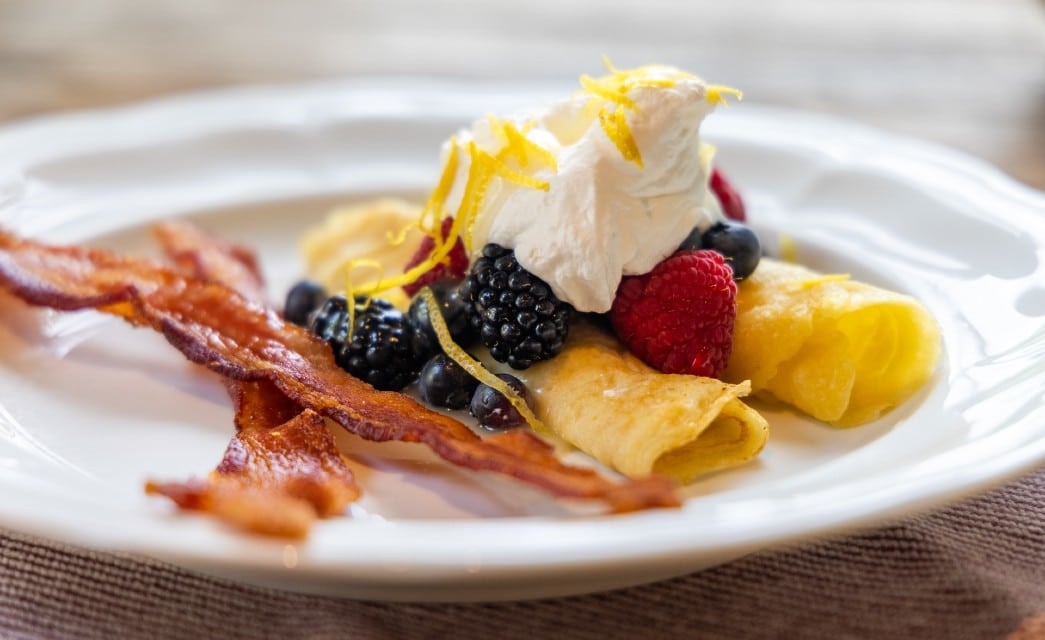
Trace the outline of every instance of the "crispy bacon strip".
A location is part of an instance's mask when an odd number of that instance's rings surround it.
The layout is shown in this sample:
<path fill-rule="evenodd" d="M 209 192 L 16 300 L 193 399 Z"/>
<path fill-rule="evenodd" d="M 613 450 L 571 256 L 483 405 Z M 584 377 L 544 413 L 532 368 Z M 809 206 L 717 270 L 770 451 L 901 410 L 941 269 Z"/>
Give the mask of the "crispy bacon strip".
<path fill-rule="evenodd" d="M 341 515 L 347 505 L 359 496 L 351 471 L 346 465 L 324 420 L 312 411 L 305 411 L 274 428 L 253 424 L 239 430 L 232 439 L 219 466 L 204 480 L 170 483 L 146 482 L 146 493 L 169 497 L 181 508 L 205 511 L 244 529 L 262 534 L 304 538 L 316 518 Z"/>
<path fill-rule="evenodd" d="M 347 504 L 359 498 L 359 489 L 323 419 L 313 412 L 305 410 L 266 380 L 242 381 L 225 378 L 225 386 L 234 404 L 236 431 L 219 466 L 204 480 L 167 483 L 147 482 L 145 492 L 167 496 L 182 508 L 203 511 L 234 525 L 256 533 L 289 537 L 306 537 L 315 518 L 342 515 Z M 264 302 L 264 281 L 251 250 L 222 241 L 185 222 L 171 221 L 154 226 L 154 233 L 167 255 L 184 275 L 221 282 L 256 302 Z"/>
<path fill-rule="evenodd" d="M 187 222 L 171 219 L 154 225 L 152 231 L 167 256 L 181 273 L 200 279 L 217 281 L 237 291 L 250 300 L 264 304 L 267 299 L 264 279 L 253 251 L 246 247 L 220 239 Z"/>
<path fill-rule="evenodd" d="M 186 222 L 174 220 L 158 223 L 153 228 L 153 232 L 164 252 L 181 273 L 194 278 L 216 281 L 238 292 L 246 298 L 260 304 L 266 304 L 265 283 L 256 258 L 250 249 L 220 239 Z M 226 378 L 226 389 L 234 403 L 237 429 L 255 425 L 274 427 L 296 416 L 303 409 L 300 405 L 287 397 L 269 382 L 247 383 Z"/>
<path fill-rule="evenodd" d="M 259 427 L 274 428 L 292 419 L 302 412 L 303 408 L 296 402 L 289 398 L 268 380 L 244 381 L 224 378 L 225 389 L 232 401 L 235 413 L 234 422 L 237 430 Z"/>
<path fill-rule="evenodd" d="M 187 358 L 225 376 L 246 381 L 267 380 L 303 406 L 342 425 L 351 432 L 374 441 L 396 440 L 425 443 L 439 456 L 458 466 L 507 474 L 561 496 L 605 499 L 615 512 L 680 504 L 672 481 L 658 476 L 615 484 L 591 470 L 567 466 L 558 460 L 550 447 L 527 432 L 515 432 L 483 439 L 455 419 L 428 409 L 403 394 L 378 391 L 337 367 L 327 343 L 298 327 L 284 322 L 277 314 L 218 283 L 186 277 L 143 260 L 118 257 L 102 250 L 49 246 L 0 232 L 0 281 L 16 295 L 31 304 L 69 310 L 92 307 L 156 329 Z"/>

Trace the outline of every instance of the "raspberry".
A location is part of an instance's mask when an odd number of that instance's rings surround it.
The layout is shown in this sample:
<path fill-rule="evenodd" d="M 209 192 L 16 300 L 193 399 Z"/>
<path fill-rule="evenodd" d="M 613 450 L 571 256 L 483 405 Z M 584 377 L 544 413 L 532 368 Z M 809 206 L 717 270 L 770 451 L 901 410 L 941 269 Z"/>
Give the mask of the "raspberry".
<path fill-rule="evenodd" d="M 468 270 L 469 262 L 463 242 L 459 236 L 448 256 L 450 263 L 440 263 L 435 265 L 413 282 L 402 286 L 403 290 L 412 298 L 421 288 L 443 280 L 453 280 L 458 281 L 464 278 Z M 435 247 L 435 241 L 429 236 L 425 236 L 403 271 L 407 271 L 426 261 L 432 253 Z M 454 218 L 448 216 L 441 222 L 441 235 L 444 240 L 448 237 Z"/>
<path fill-rule="evenodd" d="M 739 194 L 730 183 L 717 168 L 713 168 L 710 178 L 710 188 L 719 201 L 725 216 L 733 221 L 746 222 L 746 216 L 744 203 Z"/>
<path fill-rule="evenodd" d="M 718 252 L 707 250 L 677 252 L 645 275 L 624 277 L 619 287 L 609 316 L 617 335 L 632 352 L 649 365 L 665 373 L 680 373 L 716 377 L 725 369 L 731 352 L 734 322 L 736 315 L 736 286 L 731 269 Z"/>

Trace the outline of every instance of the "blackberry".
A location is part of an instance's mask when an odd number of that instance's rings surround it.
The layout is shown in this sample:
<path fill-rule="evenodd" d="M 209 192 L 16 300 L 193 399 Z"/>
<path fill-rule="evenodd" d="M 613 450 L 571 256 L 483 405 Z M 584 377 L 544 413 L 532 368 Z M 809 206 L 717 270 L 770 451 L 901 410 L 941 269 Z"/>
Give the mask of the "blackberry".
<path fill-rule="evenodd" d="M 513 251 L 495 244 L 487 244 L 460 289 L 460 295 L 472 305 L 471 323 L 495 360 L 508 363 L 513 369 L 525 369 L 538 361 L 551 358 L 560 352 L 568 333 L 568 322 L 572 307 L 556 297 L 545 282 L 519 265 Z"/>
<path fill-rule="evenodd" d="M 381 390 L 400 390 L 415 379 L 425 358 L 415 346 L 414 333 L 403 314 L 386 301 L 372 298 L 367 305 L 364 297 L 356 297 L 354 327 L 349 338 L 347 301 L 344 296 L 338 295 L 329 298 L 314 316 L 310 330 L 331 345 L 337 364 L 354 376 Z"/>

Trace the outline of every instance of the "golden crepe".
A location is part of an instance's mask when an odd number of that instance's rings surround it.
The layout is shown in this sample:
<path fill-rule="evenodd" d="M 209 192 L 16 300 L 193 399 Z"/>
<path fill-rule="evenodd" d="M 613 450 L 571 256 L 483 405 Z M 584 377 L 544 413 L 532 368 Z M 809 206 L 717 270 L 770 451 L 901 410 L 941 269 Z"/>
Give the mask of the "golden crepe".
<path fill-rule="evenodd" d="M 537 399 L 537 414 L 555 435 L 608 466 L 632 477 L 658 473 L 686 482 L 703 473 L 738 465 L 755 458 L 766 442 L 769 427 L 762 417 L 737 399 L 749 393 L 748 384 L 730 385 L 715 379 L 659 373 L 633 356 L 611 335 L 577 321 L 563 351 L 557 357 L 513 374 L 522 379 Z M 347 259 L 377 259 L 387 276 L 401 272 L 418 241 L 405 250 L 388 248 L 388 235 L 417 220 L 420 209 L 401 201 L 385 200 L 336 210 L 327 220 L 308 232 L 301 246 L 311 277 L 336 290 L 345 286 L 338 272 Z"/>
<path fill-rule="evenodd" d="M 602 463 L 632 477 L 656 473 L 666 475 L 685 483 L 704 473 L 741 464 L 754 458 L 763 449 L 769 432 L 765 418 L 739 400 L 751 389 L 746 382 L 734 386 L 711 378 L 657 372 L 629 352 L 614 336 L 585 322 L 575 322 L 562 354 L 513 374 L 523 380 L 536 402 L 536 414 L 556 435 Z"/>
<path fill-rule="evenodd" d="M 360 272 L 352 274 L 359 282 L 399 276 L 420 242 L 423 234 L 418 228 L 411 228 L 417 221 L 420 209 L 415 205 L 396 198 L 383 198 L 358 205 L 341 207 L 332 211 L 321 224 L 309 229 L 300 240 L 300 250 L 306 262 L 307 275 L 330 291 L 340 291 L 346 289 L 347 280 L 346 265 L 353 260 L 366 260 L 357 267 Z M 391 303 L 402 308 L 409 304 L 405 294 L 397 287 L 385 295 Z M 403 238 L 398 237 L 408 228 Z"/>
<path fill-rule="evenodd" d="M 929 312 L 913 298 L 851 280 L 845 275 L 822 275 L 801 266 L 763 259 L 754 274 L 739 285 L 733 351 L 723 379 L 729 381 L 749 380 L 754 394 L 770 395 L 834 426 L 852 426 L 872 421 L 910 396 L 934 373 L 940 349 L 939 329 Z"/>

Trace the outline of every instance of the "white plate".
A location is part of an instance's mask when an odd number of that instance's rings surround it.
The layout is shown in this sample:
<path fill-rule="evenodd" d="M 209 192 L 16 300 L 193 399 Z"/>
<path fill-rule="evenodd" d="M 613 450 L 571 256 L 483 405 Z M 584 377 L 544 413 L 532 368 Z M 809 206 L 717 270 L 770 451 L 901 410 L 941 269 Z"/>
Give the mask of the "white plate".
<path fill-rule="evenodd" d="M 381 599 L 462 600 L 551 596 L 622 586 L 691 572 L 759 549 L 935 507 L 1029 469 L 1045 456 L 1045 198 L 981 164 L 941 149 L 821 118 L 742 106 L 719 111 L 706 122 L 707 136 L 719 146 L 721 164 L 744 191 L 755 224 L 769 243 L 780 230 L 796 238 L 805 262 L 904 290 L 925 301 L 943 327 L 946 348 L 938 374 L 922 392 L 880 422 L 841 432 L 766 406 L 773 430 L 768 448 L 756 463 L 694 483 L 682 509 L 609 517 L 581 516 L 507 479 L 449 469 L 415 446 L 349 443 L 367 496 L 344 518 L 320 523 L 309 541 L 293 545 L 241 535 L 203 517 L 175 513 L 167 502 L 142 495 L 144 478 L 179 479 L 212 469 L 231 434 L 231 411 L 217 381 L 184 362 L 160 337 L 90 313 L 66 315 L 31 310 L 6 296 L 0 302 L 0 526 L 78 544 L 152 556 L 206 572 L 276 587 Z M 475 116 L 529 104 L 549 92 L 422 83 L 368 81 L 227 92 L 23 123 L 0 130 L 0 223 L 20 232 L 58 242 L 89 241 L 124 251 L 147 252 L 147 223 L 168 216 L 193 216 L 211 229 L 258 247 L 277 295 L 300 274 L 293 240 L 333 204 L 384 194 L 420 195 L 434 181 L 439 141 Z"/>

